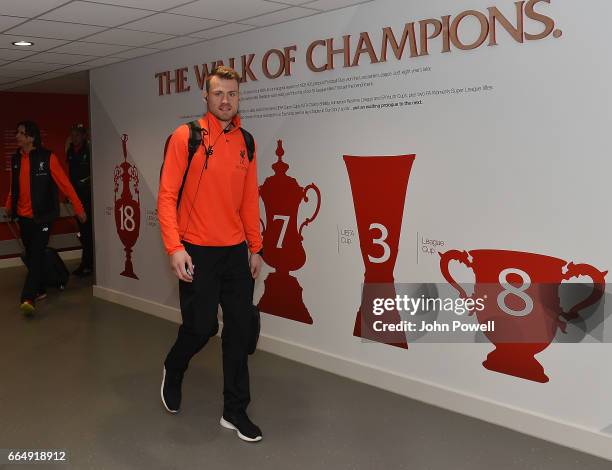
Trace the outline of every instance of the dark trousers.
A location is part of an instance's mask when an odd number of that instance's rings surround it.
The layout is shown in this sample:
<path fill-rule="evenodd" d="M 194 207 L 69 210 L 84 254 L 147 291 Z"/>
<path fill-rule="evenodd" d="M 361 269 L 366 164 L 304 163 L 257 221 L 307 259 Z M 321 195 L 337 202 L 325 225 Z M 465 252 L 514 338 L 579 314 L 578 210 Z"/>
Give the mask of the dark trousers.
<path fill-rule="evenodd" d="M 179 292 L 182 320 L 177 339 L 167 356 L 165 363 L 166 369 L 183 372 L 187 369 L 190 359 L 204 347 L 210 337 L 215 334 L 218 328 L 217 311 L 220 303 L 223 313 L 222 347 L 224 382 L 224 413 L 233 414 L 245 410 L 250 401 L 248 363 L 248 340 L 251 321 L 250 314 L 253 292 L 253 280 L 250 270 L 247 243 L 226 247 L 199 246 L 183 243 L 195 266 L 193 283 L 179 282 Z"/>
<path fill-rule="evenodd" d="M 90 192 L 79 192 L 78 194 L 84 208 L 88 220 L 83 224 L 77 219 L 80 235 L 80 242 L 82 246 L 82 254 L 81 265 L 82 267 L 92 269 L 94 257 L 93 254 L 93 236 L 92 225 L 91 202 Z"/>
<path fill-rule="evenodd" d="M 50 224 L 41 224 L 35 223 L 33 219 L 29 218 L 19 217 L 19 223 L 22 241 L 25 247 L 25 263 L 28 268 L 28 271 L 21 296 L 21 303 L 25 300 L 29 300 L 33 301 L 39 293 L 45 292 L 46 288 L 44 282 L 44 263 L 45 249 L 48 245 L 51 227 Z"/>

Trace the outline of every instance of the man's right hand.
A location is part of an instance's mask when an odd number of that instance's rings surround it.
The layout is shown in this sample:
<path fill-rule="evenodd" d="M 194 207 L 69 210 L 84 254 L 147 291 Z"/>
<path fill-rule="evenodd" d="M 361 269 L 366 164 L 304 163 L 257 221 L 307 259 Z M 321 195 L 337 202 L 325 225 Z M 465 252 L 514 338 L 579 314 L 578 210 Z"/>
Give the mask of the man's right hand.
<path fill-rule="evenodd" d="M 11 216 L 12 211 L 10 207 L 2 207 L 3 211 L 6 218 L 10 218 Z"/>
<path fill-rule="evenodd" d="M 189 255 L 185 250 L 181 250 L 174 253 L 170 256 L 170 263 L 173 271 L 179 280 L 186 282 L 193 282 L 193 276 L 194 268 L 191 257 Z"/>

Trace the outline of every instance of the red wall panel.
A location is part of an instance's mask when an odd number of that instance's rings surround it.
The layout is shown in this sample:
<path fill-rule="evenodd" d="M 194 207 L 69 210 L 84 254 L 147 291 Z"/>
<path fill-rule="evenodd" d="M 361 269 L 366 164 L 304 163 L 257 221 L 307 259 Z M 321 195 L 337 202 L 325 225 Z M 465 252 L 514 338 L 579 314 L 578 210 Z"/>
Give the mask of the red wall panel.
<path fill-rule="evenodd" d="M 64 149 L 65 141 L 70 132 L 71 127 L 76 123 L 82 123 L 89 128 L 88 95 L 0 92 L 0 156 L 2 163 L 0 170 L 0 206 L 4 206 L 10 186 L 10 160 L 16 149 L 15 132 L 17 122 L 24 120 L 31 120 L 37 123 L 41 129 L 43 145 L 54 152 L 61 161 L 63 166 L 67 169 Z M 69 220 L 60 219 L 55 225 L 52 233 L 70 233 L 76 231 L 76 224 Z M 0 240 L 13 239 L 5 224 L 0 224 Z"/>

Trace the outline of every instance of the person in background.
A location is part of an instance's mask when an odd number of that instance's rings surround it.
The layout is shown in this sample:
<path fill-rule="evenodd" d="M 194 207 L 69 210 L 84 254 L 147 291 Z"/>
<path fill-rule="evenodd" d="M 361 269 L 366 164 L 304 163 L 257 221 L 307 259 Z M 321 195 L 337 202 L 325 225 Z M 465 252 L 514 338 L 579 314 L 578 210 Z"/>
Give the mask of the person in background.
<path fill-rule="evenodd" d="M 87 140 L 87 129 L 81 124 L 76 124 L 71 130 L 71 134 L 67 142 L 68 146 L 66 151 L 70 180 L 84 208 L 87 217 L 85 222 L 82 222 L 76 217 L 79 225 L 80 239 L 82 247 L 82 258 L 80 264 L 73 274 L 83 277 L 91 274 L 93 270 L 93 263 L 94 259 L 93 250 L 93 238 L 91 208 L 91 155 L 88 141 Z"/>
<path fill-rule="evenodd" d="M 16 137 L 18 148 L 11 161 L 11 186 L 6 202 L 5 211 L 11 219 L 18 219 L 21 235 L 26 251 L 26 263 L 28 270 L 22 291 L 20 309 L 26 315 L 31 315 L 35 309 L 35 302 L 46 297 L 44 282 L 44 257 L 50 234 L 50 230 L 54 220 L 59 216 L 59 203 L 58 188 L 69 198 L 81 223 L 85 223 L 87 219 L 84 209 L 75 191 L 55 154 L 43 147 L 38 126 L 33 121 L 22 121 L 17 124 Z"/>

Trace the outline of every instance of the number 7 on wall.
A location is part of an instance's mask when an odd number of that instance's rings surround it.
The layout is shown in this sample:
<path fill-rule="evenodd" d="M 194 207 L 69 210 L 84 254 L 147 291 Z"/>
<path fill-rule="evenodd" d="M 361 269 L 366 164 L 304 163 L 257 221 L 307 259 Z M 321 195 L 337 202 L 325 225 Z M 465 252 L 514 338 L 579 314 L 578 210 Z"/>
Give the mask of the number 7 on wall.
<path fill-rule="evenodd" d="M 283 220 L 283 224 L 279 238 L 276 245 L 276 248 L 282 248 L 282 246 L 286 232 L 290 216 L 282 215 L 275 215 L 273 218 L 274 222 L 276 220 Z"/>

